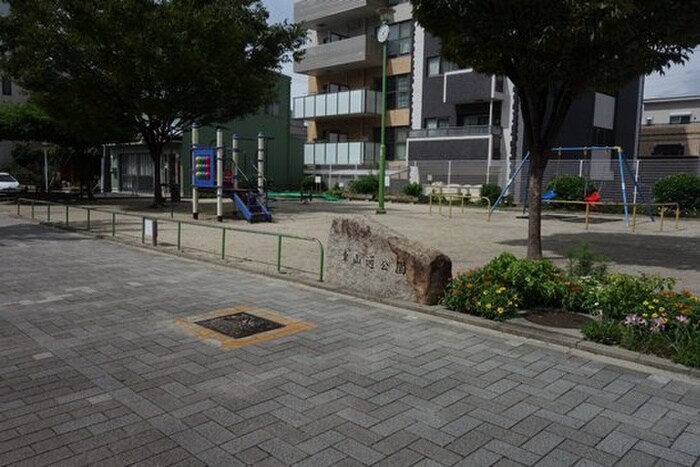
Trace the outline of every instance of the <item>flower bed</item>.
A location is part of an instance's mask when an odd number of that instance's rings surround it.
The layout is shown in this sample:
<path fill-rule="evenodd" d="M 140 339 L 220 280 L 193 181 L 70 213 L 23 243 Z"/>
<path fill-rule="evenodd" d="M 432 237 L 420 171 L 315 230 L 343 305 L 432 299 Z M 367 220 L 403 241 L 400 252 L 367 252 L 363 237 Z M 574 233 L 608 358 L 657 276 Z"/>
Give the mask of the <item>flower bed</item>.
<path fill-rule="evenodd" d="M 636 276 L 625 274 L 608 274 L 602 257 L 592 254 L 585 245 L 570 255 L 570 266 L 566 272 L 545 260 L 531 260 L 519 259 L 508 253 L 502 254 L 482 267 L 458 274 L 448 282 L 441 303 L 449 309 L 499 321 L 514 317 L 520 309 L 546 308 L 568 312 L 585 313 L 595 318 L 583 326 L 582 333 L 589 340 L 606 344 L 619 345 L 631 350 L 655 354 L 692 367 L 700 367 L 700 300 L 688 291 L 678 293 L 672 290 L 674 282 L 671 278 Z"/>

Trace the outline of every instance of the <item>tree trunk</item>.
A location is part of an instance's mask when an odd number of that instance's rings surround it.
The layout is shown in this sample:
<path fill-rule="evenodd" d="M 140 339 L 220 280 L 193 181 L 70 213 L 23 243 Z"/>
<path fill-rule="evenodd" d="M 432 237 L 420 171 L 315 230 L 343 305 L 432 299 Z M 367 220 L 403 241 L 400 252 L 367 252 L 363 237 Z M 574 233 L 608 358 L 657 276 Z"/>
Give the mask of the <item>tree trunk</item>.
<path fill-rule="evenodd" d="M 150 151 L 153 163 L 153 168 L 154 198 L 153 207 L 162 207 L 164 204 L 164 200 L 162 192 L 161 183 L 161 162 L 162 148 L 151 148 L 151 151 Z"/>
<path fill-rule="evenodd" d="M 546 154 L 541 153 L 537 154 L 531 152 L 530 164 L 531 166 L 529 183 L 528 202 L 528 228 L 527 259 L 538 259 L 542 257 L 541 223 L 542 199 L 541 201 L 543 179 L 547 161 Z"/>

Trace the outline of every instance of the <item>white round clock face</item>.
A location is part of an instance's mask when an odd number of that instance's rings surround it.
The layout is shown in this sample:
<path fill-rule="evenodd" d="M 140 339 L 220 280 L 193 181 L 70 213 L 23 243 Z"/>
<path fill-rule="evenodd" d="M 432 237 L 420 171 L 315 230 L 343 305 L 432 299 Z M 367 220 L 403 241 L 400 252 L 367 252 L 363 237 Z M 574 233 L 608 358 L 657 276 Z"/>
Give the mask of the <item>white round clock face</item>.
<path fill-rule="evenodd" d="M 379 28 L 377 32 L 377 40 L 381 43 L 385 42 L 388 38 L 390 29 L 388 24 L 382 24 Z"/>

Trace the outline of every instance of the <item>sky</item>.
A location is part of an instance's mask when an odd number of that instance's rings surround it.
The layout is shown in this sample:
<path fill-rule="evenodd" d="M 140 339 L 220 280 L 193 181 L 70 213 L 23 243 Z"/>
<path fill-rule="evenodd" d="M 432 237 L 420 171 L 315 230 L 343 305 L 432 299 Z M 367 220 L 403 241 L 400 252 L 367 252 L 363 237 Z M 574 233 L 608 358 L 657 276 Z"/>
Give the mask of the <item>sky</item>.
<path fill-rule="evenodd" d="M 695 53 L 685 65 L 674 65 L 662 76 L 658 74 L 652 74 L 645 79 L 645 98 L 695 96 L 700 95 L 700 47 L 695 49 Z M 262 0 L 270 13 L 270 22 L 280 22 L 286 20 L 293 22 L 293 8 L 294 0 Z M 292 76 L 292 97 L 308 94 L 307 81 L 305 76 L 292 73 L 293 67 L 291 63 L 283 65 L 283 73 Z"/>

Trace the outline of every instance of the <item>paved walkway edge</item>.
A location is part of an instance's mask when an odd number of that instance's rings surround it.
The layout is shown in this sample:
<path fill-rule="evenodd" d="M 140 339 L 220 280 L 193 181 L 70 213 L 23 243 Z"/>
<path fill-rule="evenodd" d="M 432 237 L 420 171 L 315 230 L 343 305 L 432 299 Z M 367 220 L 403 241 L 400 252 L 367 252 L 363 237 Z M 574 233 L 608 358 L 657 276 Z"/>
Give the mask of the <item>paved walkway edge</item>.
<path fill-rule="evenodd" d="M 244 264 L 221 261 L 208 261 L 203 258 L 183 252 L 173 252 L 156 247 L 75 229 L 63 225 L 28 219 L 20 216 L 10 215 L 12 217 L 90 237 L 106 240 L 131 247 L 170 256 L 175 256 L 199 262 L 240 270 L 245 272 L 303 285 L 368 301 L 430 315 L 486 329 L 557 345 L 623 361 L 630 362 L 657 369 L 700 379 L 700 369 L 690 368 L 656 356 L 632 351 L 620 347 L 605 345 L 586 340 L 581 336 L 577 337 L 540 326 L 521 323 L 499 322 L 449 310 L 441 306 L 431 306 L 405 301 L 372 297 L 330 285 L 324 282 L 315 281 L 302 277 L 279 274 L 271 274 L 263 270 L 248 267 Z"/>

